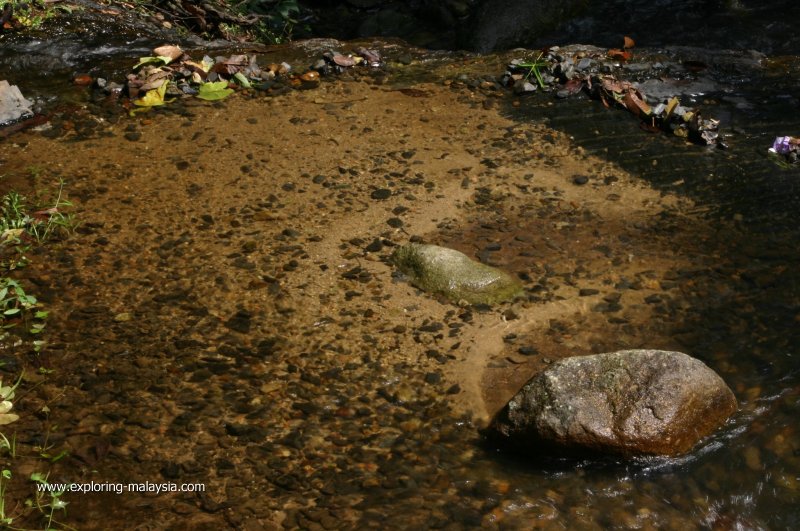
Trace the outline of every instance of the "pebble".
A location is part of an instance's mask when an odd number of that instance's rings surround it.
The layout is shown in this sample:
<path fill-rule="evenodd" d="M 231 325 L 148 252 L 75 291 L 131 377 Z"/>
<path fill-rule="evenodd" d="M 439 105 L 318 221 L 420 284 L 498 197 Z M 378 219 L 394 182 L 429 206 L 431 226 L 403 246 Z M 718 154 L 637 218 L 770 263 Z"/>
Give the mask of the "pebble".
<path fill-rule="evenodd" d="M 370 195 L 372 199 L 379 200 L 384 200 L 389 198 L 392 194 L 391 190 L 385 188 L 381 188 L 373 191 Z"/>

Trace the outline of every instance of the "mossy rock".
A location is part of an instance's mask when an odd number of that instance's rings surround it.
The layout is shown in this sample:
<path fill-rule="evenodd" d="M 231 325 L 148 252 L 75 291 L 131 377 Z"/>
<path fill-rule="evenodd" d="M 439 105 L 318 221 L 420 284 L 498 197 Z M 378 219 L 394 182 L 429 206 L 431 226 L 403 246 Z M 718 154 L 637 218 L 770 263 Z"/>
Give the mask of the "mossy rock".
<path fill-rule="evenodd" d="M 508 274 L 496 268 L 475 261 L 459 251 L 439 246 L 410 243 L 396 249 L 391 258 L 392 263 L 409 278 L 412 284 L 425 291 L 442 295 L 454 302 L 464 300 L 471 304 L 493 304 L 510 300 L 524 292 L 520 282 Z"/>

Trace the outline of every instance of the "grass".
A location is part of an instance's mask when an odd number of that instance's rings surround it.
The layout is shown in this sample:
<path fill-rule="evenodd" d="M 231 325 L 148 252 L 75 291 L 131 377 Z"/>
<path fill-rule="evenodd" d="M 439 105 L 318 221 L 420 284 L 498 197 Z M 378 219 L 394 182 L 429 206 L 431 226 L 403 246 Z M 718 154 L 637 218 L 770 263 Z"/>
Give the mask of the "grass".
<path fill-rule="evenodd" d="M 65 513 L 67 504 L 61 497 L 65 491 L 63 490 L 57 491 L 50 488 L 52 486 L 48 482 L 48 474 L 33 473 L 30 478 L 33 482 L 38 483 L 34 500 L 29 500 L 28 504 L 35 507 L 48 520 L 44 528 L 48 530 L 53 529 L 54 518 L 56 510 L 63 510 Z M 63 523 L 62 527 L 67 528 Z"/>
<path fill-rule="evenodd" d="M 72 214 L 66 213 L 63 209 L 73 207 L 72 203 L 63 198 L 64 181 L 60 181 L 56 196 L 49 206 L 30 212 L 25 197 L 14 191 L 10 191 L 0 199 L 0 245 L 6 245 L 10 243 L 14 245 L 32 241 L 40 244 L 56 236 L 63 236 L 70 233 L 74 227 L 74 218 Z"/>
<path fill-rule="evenodd" d="M 540 71 L 542 69 L 546 69 L 550 67 L 550 62 L 542 59 L 543 53 L 540 52 L 536 59 L 532 62 L 521 63 L 517 65 L 522 68 L 528 68 L 529 71 L 525 78 L 527 80 L 532 75 L 535 77 L 541 89 L 545 89 L 545 84 Z"/>
<path fill-rule="evenodd" d="M 48 313 L 42 310 L 35 296 L 27 292 L 22 283 L 9 276 L 12 271 L 25 267 L 29 262 L 27 251 L 34 245 L 39 245 L 50 240 L 67 236 L 73 231 L 76 225 L 73 214 L 64 211 L 73 205 L 63 197 L 64 182 L 60 181 L 54 198 L 40 208 L 30 208 L 25 197 L 13 190 L 0 197 L 0 340 L 7 336 L 3 331 L 23 323 L 27 326 L 28 332 L 35 335 L 42 333 Z M 42 340 L 36 338 L 33 342 L 34 351 L 39 352 L 44 344 Z"/>
<path fill-rule="evenodd" d="M 10 336 L 10 329 L 17 328 L 14 347 L 22 344 L 23 334 L 36 338 L 32 342 L 33 350 L 38 353 L 45 343 L 39 338 L 44 330 L 48 315 L 34 295 L 29 292 L 15 273 L 29 264 L 27 253 L 33 247 L 70 235 L 76 226 L 74 215 L 67 210 L 73 205 L 64 196 L 65 182 L 59 181 L 57 190 L 33 201 L 13 190 L 0 197 L 0 348 Z M 55 519 L 59 511 L 65 511 L 67 503 L 62 499 L 64 492 L 51 490 L 47 473 L 34 472 L 29 479 L 35 485 L 25 504 L 18 503 L 11 507 L 6 503 L 12 479 L 13 462 L 19 453 L 16 436 L 0 432 L 0 454 L 4 459 L 0 472 L 0 529 L 20 529 L 18 521 L 41 517 L 42 529 L 72 529 Z M 16 390 L 22 380 L 21 376 L 12 386 L 4 386 L 0 380 L 0 427 L 16 422 L 20 417 L 11 412 Z M 64 457 L 66 452 L 52 453 L 47 431 L 42 446 L 32 449 L 49 465 Z M 32 177 L 38 178 L 39 170 L 31 167 Z"/>

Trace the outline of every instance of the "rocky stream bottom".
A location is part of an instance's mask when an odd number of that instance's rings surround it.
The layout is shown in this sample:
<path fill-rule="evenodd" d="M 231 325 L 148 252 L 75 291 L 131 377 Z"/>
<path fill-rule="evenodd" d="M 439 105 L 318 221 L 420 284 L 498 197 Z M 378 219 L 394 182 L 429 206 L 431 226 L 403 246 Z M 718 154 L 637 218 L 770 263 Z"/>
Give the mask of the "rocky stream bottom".
<path fill-rule="evenodd" d="M 783 234 L 752 234 L 741 221 L 712 219 L 686 196 L 655 190 L 639 177 L 592 156 L 541 123 L 515 122 L 497 112 L 505 100 L 453 85 L 423 84 L 404 90 L 363 80 L 323 84 L 319 89 L 269 98 L 240 95 L 218 104 L 191 102 L 114 124 L 93 119 L 54 125 L 69 133 L 54 139 L 33 131 L 2 141 L 3 186 L 32 190 L 64 180 L 81 225 L 70 239 L 39 248 L 31 266 L 20 274 L 50 311 L 46 349 L 39 355 L 8 345 L 0 352 L 6 381 L 27 369 L 15 403 L 18 456 L 2 458 L 15 477 L 6 492 L 6 511 L 19 510 L 31 495 L 30 472 L 49 470 L 49 482 L 205 484 L 205 492 L 141 493 L 66 493 L 67 512 L 56 519 L 76 529 L 524 529 L 718 529 L 789 528 L 798 525 L 800 438 L 795 421 L 800 388 L 790 355 L 797 344 L 796 249 Z M 529 377 L 562 357 L 631 348 L 658 348 L 688 352 L 718 372 L 736 393 L 741 409 L 725 428 L 686 457 L 622 462 L 511 455 L 486 441 L 480 430 Z M 493 307 L 459 306 L 415 290 L 387 261 L 394 247 L 410 240 L 449 246 L 520 277 L 526 299 Z M 36 448 L 67 456 L 50 464 Z M 26 526 L 40 525 L 36 511 L 27 511 Z"/>

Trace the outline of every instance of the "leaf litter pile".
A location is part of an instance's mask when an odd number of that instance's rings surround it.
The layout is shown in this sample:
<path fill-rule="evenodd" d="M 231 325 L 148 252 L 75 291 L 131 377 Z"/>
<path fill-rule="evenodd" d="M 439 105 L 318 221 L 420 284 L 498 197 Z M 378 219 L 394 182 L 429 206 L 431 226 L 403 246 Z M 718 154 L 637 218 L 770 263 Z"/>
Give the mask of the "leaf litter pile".
<path fill-rule="evenodd" d="M 598 72 L 594 66 L 606 59 L 623 62 L 633 59 L 634 40 L 625 36 L 623 49 L 609 49 L 603 57 L 600 53 L 584 53 L 571 57 L 561 54 L 559 48 L 554 47 L 541 52 L 535 61 L 515 60 L 511 62 L 501 80 L 502 85 L 513 88 L 515 93 L 522 94 L 543 90 L 557 89 L 556 96 L 563 98 L 584 92 L 601 101 L 606 108 L 614 106 L 627 110 L 639 118 L 644 129 L 652 131 L 664 131 L 700 144 L 727 147 L 719 138 L 719 120 L 702 117 L 700 109 L 684 107 L 676 96 L 660 101 L 650 98 L 639 89 L 635 83 L 620 79 L 609 73 Z"/>
<path fill-rule="evenodd" d="M 154 49 L 152 56 L 140 58 L 123 84 L 108 81 L 104 79 L 86 80 L 114 97 L 121 97 L 123 104 L 131 115 L 186 97 L 194 97 L 208 101 L 222 100 L 238 90 L 253 89 L 272 95 L 279 95 L 295 89 L 308 89 L 318 87 L 322 77 L 357 67 L 378 68 L 386 66 L 379 51 L 361 47 L 350 53 L 328 51 L 305 71 L 296 71 L 286 62 L 259 66 L 255 55 L 243 54 L 212 58 L 207 55 L 197 62 L 176 45 L 165 45 Z M 639 118 L 643 129 L 655 132 L 663 131 L 699 144 L 727 148 L 719 136 L 719 120 L 703 117 L 699 109 L 684 106 L 676 96 L 659 101 L 646 95 L 635 83 L 598 70 L 596 65 L 609 60 L 624 63 L 633 59 L 634 40 L 625 36 L 623 48 L 570 55 L 555 47 L 541 51 L 534 61 L 519 59 L 513 60 L 498 81 L 518 95 L 538 91 L 554 91 L 557 97 L 563 98 L 584 92 L 605 106 L 625 109 Z"/>
<path fill-rule="evenodd" d="M 359 48 L 353 53 L 347 55 L 335 52 L 327 52 L 309 69 L 302 73 L 295 73 L 289 63 L 271 64 L 264 68 L 258 66 L 256 56 L 243 54 L 212 58 L 207 55 L 197 62 L 176 45 L 164 45 L 153 50 L 154 55 L 141 58 L 128 75 L 125 85 L 101 79 L 88 80 L 115 97 L 127 96 L 123 104 L 132 114 L 169 103 L 181 97 L 195 97 L 208 101 L 222 100 L 240 89 L 255 89 L 278 95 L 293 89 L 315 88 L 320 82 L 320 76 L 340 72 L 344 69 L 359 66 L 374 68 L 384 66 L 378 51 Z"/>

